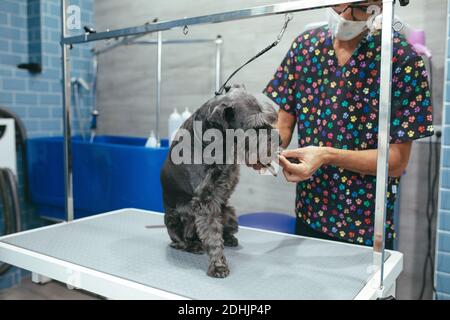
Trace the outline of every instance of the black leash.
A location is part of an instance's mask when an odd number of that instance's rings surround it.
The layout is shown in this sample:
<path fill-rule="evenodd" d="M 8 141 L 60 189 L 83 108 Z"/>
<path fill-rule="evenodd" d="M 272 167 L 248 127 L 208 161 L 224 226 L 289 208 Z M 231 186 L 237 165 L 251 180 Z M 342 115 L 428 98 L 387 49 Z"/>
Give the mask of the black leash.
<path fill-rule="evenodd" d="M 214 92 L 216 96 L 223 94 L 224 90 L 228 91 L 229 87 L 227 87 L 227 84 L 235 74 L 239 72 L 245 66 L 261 56 L 262 55 L 276 46 L 281 41 L 287 27 L 289 23 L 293 18 L 292 14 L 286 14 L 284 24 L 279 34 L 278 35 L 276 40 L 271 44 L 259 52 L 238 68 L 229 76 L 225 82 L 218 91 Z"/>

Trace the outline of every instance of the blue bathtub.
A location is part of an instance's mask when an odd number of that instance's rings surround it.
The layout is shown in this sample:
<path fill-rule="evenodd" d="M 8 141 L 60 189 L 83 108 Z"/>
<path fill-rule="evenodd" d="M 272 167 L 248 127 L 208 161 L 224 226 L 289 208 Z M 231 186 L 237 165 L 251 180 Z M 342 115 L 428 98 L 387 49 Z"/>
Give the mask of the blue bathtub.
<path fill-rule="evenodd" d="M 146 139 L 133 137 L 97 136 L 93 144 L 83 141 L 78 137 L 72 138 L 73 160 L 73 173 L 75 218 L 79 218 L 113 210 L 130 207 L 163 212 L 162 193 L 159 176 L 162 165 L 169 151 L 167 140 L 163 140 L 160 148 L 145 148 Z M 31 199 L 35 206 L 39 215 L 46 218 L 65 219 L 64 200 L 63 137 L 45 137 L 43 138 L 32 138 L 27 141 L 27 161 L 29 176 L 28 181 Z"/>

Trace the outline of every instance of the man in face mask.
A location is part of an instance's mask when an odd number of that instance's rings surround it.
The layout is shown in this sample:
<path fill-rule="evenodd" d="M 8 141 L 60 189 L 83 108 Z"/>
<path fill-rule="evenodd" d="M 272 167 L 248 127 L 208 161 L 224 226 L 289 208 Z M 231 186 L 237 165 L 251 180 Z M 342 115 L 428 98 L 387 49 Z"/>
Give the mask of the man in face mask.
<path fill-rule="evenodd" d="M 288 181 L 297 183 L 296 198 L 297 233 L 301 235 L 373 246 L 378 128 L 381 46 L 381 31 L 374 26 L 375 17 L 381 14 L 381 1 L 370 1 L 369 3 L 343 4 L 328 9 L 329 22 L 327 26 L 307 31 L 297 37 L 266 88 L 263 92 L 279 106 L 278 128 L 284 148 L 289 145 L 295 125 L 297 125 L 299 149 L 283 151 L 280 160 L 284 175 Z M 433 135 L 431 97 L 424 62 L 402 35 L 395 31 L 392 67 L 392 86 L 390 148 L 386 230 L 386 248 L 392 248 L 396 230 L 393 224 L 393 209 L 400 178 L 407 166 L 413 140 Z"/>

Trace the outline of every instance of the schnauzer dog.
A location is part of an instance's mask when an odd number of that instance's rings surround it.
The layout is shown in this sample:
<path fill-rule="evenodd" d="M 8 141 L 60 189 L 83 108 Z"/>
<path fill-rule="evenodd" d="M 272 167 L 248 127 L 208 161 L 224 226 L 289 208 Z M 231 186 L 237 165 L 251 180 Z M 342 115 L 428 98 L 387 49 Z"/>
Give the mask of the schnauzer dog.
<path fill-rule="evenodd" d="M 276 159 L 276 154 L 269 154 L 267 149 L 277 150 L 280 140 L 277 132 L 273 127 L 277 119 L 277 113 L 271 105 L 259 103 L 255 97 L 248 93 L 243 86 L 232 86 L 226 94 L 214 97 L 201 106 L 192 116 L 183 123 L 177 135 L 183 130 L 195 138 L 187 144 L 194 150 L 200 136 L 209 129 L 213 129 L 225 136 L 226 132 L 242 129 L 241 131 L 252 129 L 258 133 L 264 128 L 270 135 L 266 141 L 246 139 L 245 147 L 238 148 L 235 136 L 230 145 L 217 150 L 218 163 L 205 163 L 207 156 L 202 154 L 202 162 L 176 163 L 172 154 L 182 141 L 176 137 L 171 145 L 169 154 L 161 171 L 161 180 L 165 212 L 164 221 L 171 239 L 170 247 L 193 253 L 203 253 L 205 250 L 209 257 L 209 266 L 207 272 L 209 276 L 221 278 L 228 276 L 230 272 L 224 254 L 224 246 L 234 247 L 238 245 L 238 240 L 234 235 L 238 230 L 237 216 L 233 207 L 229 205 L 229 200 L 239 179 L 239 164 L 236 159 L 238 151 L 244 153 L 244 163 L 249 165 L 250 157 L 262 164 L 259 152 L 257 157 L 250 143 L 256 143 L 259 151 L 263 150 L 267 153 L 270 161 Z M 200 153 L 204 152 L 213 142 L 200 141 Z M 183 155 L 192 160 L 198 152 Z M 195 123 L 201 123 L 201 129 L 196 128 Z M 229 158 L 232 154 L 232 161 L 225 161 Z M 225 151 L 220 156 L 219 151 Z"/>

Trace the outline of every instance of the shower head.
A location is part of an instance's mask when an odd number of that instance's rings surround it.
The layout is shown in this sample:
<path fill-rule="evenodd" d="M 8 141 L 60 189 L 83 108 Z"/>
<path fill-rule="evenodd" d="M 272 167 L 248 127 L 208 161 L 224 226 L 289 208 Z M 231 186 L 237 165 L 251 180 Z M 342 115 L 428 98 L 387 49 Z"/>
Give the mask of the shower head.
<path fill-rule="evenodd" d="M 90 87 L 87 83 L 83 78 L 72 78 L 71 81 L 72 84 L 76 84 L 78 86 L 82 86 L 86 91 L 90 91 Z"/>

